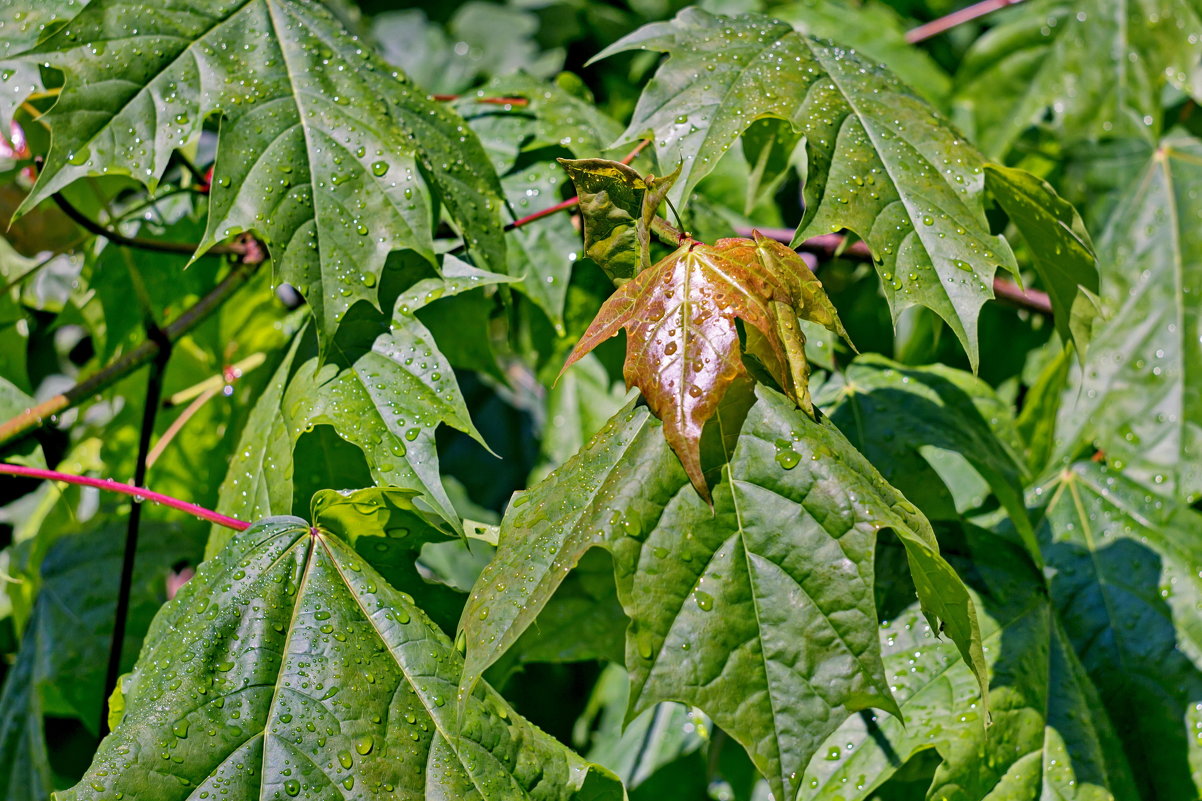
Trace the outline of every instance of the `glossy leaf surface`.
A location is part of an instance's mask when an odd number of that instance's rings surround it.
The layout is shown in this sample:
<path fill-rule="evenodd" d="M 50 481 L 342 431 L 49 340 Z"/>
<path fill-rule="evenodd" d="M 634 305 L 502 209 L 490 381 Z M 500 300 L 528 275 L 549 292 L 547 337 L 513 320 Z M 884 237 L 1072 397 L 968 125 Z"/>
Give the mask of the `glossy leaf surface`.
<path fill-rule="evenodd" d="M 1129 466 L 1150 485 L 1172 494 L 1196 499 L 1202 492 L 1202 390 L 1202 241 L 1196 233 L 1202 214 L 1202 142 L 1181 136 L 1161 143 L 1113 213 L 1098 240 L 1103 302 L 1110 315 L 1091 347 L 1082 375 L 1069 389 L 1058 423 L 1059 453 L 1068 456 L 1083 443 L 1094 443 L 1117 466 Z"/>
<path fill-rule="evenodd" d="M 951 643 L 938 638 L 913 607 L 900 610 L 895 619 L 882 625 L 881 636 L 885 667 L 906 723 L 879 715 L 852 717 L 829 738 L 809 765 L 799 798 L 856 801 L 867 799 L 906 762 L 926 749 L 934 748 L 942 760 L 933 777 L 929 797 L 938 799 L 1064 801 L 1139 798 L 1113 722 L 1101 708 L 1100 694 L 1086 674 L 1038 574 L 1023 551 L 993 534 L 968 528 L 965 553 L 974 561 L 957 561 L 973 587 L 973 596 L 982 614 L 982 638 L 989 663 L 992 725 L 982 729 L 978 685 Z"/>
<path fill-rule="evenodd" d="M 194 798 L 206 793 L 242 798 L 368 798 L 384 792 L 399 798 L 568 798 L 586 787 L 600 797 L 621 798 L 621 787 L 515 714 L 496 693 L 483 684 L 465 700 L 465 718 L 457 722 L 455 696 L 461 662 L 451 643 L 404 593 L 392 588 L 344 542 L 295 518 L 272 518 L 237 536 L 157 617 L 137 666 L 124 686 L 125 714 L 118 728 L 102 744 L 90 771 L 64 799 L 127 797 Z"/>
<path fill-rule="evenodd" d="M 804 337 L 797 322 L 799 316 L 844 334 L 836 311 L 810 270 L 795 252 L 756 233 L 756 240 L 724 239 L 712 246 L 690 241 L 621 287 L 605 304 L 570 355 L 564 369 L 623 328 L 629 333 L 624 373 L 628 386 L 638 386 L 652 411 L 665 423 L 664 433 L 699 493 L 708 500 L 709 492 L 702 470 L 700 444 L 704 424 L 714 415 L 731 384 L 745 373 L 735 318 L 756 329 L 759 337 L 751 347 L 790 395 L 812 413 L 808 390 L 808 368 L 804 353 Z"/>
<path fill-rule="evenodd" d="M 998 14 L 991 29 L 975 42 L 957 73 L 957 101 L 973 121 L 976 139 L 988 154 L 1001 158 L 1021 132 L 1050 110 L 1053 126 L 1066 143 L 1087 139 L 1154 136 L 1160 123 L 1161 93 L 1167 83 L 1199 93 L 1197 42 L 1202 33 L 1202 8 L 1193 0 L 1088 0 L 1084 2 L 1038 0 Z"/>
<path fill-rule="evenodd" d="M 951 326 L 975 365 L 978 356 L 976 326 L 980 306 L 993 295 L 992 280 L 997 269 L 1016 270 L 1008 244 L 989 233 L 981 208 L 982 158 L 940 115 L 887 72 L 860 59 L 852 52 L 802 35 L 784 23 L 754 14 L 728 18 L 689 8 L 670 22 L 648 24 L 605 50 L 600 57 L 633 49 L 653 50 L 670 56 L 644 90 L 624 139 L 653 135 L 661 163 L 684 162 L 681 179 L 671 198 L 686 197 L 753 121 L 766 117 L 787 120 L 807 142 L 808 174 L 805 186 L 805 212 L 796 240 L 845 228 L 853 231 L 871 247 L 894 314 L 915 303 L 932 308 Z"/>
<path fill-rule="evenodd" d="M 1048 183 L 1025 171 L 991 164 L 986 167 L 986 186 L 1025 239 L 1032 252 L 1034 267 L 1051 299 L 1053 319 L 1063 341 L 1072 342 L 1080 355 L 1086 354 L 1097 310 L 1098 272 L 1090 238 L 1076 209 L 1062 199 Z"/>
<path fill-rule="evenodd" d="M 746 749 L 779 798 L 797 791 L 802 769 L 823 738 L 852 712 L 872 706 L 896 711 L 880 659 L 873 594 L 873 556 L 878 531 L 886 527 L 898 534 L 906 548 L 921 602 L 933 625 L 941 625 L 979 670 L 984 670 L 975 613 L 965 587 L 940 555 L 928 523 L 828 424 L 816 423 L 776 392 L 761 390 L 742 430 L 712 508 L 695 495 L 672 466 L 650 415 L 640 408 L 621 413 L 578 456 L 515 501 L 502 524 L 499 553 L 477 582 L 461 623 L 467 642 L 466 687 L 522 632 L 583 552 L 598 544 L 613 552 L 620 597 L 631 623 L 627 636 L 627 665 L 632 674 L 631 714 L 665 699 L 699 706 Z M 637 469 L 639 482 L 622 482 L 625 471 Z"/>
<path fill-rule="evenodd" d="M 95 0 L 64 29 L 37 48 L 35 57 L 65 72 L 65 87 L 47 120 L 55 132 L 53 147 L 26 209 L 84 175 L 124 173 L 153 186 L 165 171 L 172 152 L 197 134 L 206 116 L 216 113 L 223 117 L 203 249 L 243 231 L 254 231 L 269 244 L 280 278 L 300 288 L 314 311 L 325 343 L 344 314 L 359 299 L 377 303 L 377 286 L 387 253 L 407 247 L 433 259 L 431 196 L 436 193 L 466 237 L 468 247 L 482 267 L 503 271 L 506 257 L 500 222 L 502 199 L 499 183 L 474 135 L 452 111 L 431 100 L 367 51 L 320 5 L 299 0 L 172 0 L 135 19 L 118 0 Z"/>

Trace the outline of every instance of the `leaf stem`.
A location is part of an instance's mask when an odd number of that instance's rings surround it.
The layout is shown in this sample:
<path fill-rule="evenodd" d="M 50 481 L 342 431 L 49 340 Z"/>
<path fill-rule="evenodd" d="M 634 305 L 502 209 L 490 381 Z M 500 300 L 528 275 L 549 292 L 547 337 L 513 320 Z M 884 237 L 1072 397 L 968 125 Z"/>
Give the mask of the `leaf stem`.
<path fill-rule="evenodd" d="M 136 559 L 142 504 L 135 495 L 131 502 L 123 554 L 105 682 L 101 700 L 99 728 L 101 737 L 108 733 L 108 701 L 120 677 L 121 661 L 129 610 L 131 590 Z M 162 330 L 152 322 L 148 322 L 147 329 L 148 338 L 158 342 L 160 347 L 148 374 L 133 484 L 137 486 L 145 485 L 149 459 L 150 440 L 162 394 L 163 375 L 171 354 L 172 346 Z"/>
<path fill-rule="evenodd" d="M 906 41 L 911 44 L 921 42 L 941 34 L 957 26 L 981 17 L 1005 7 L 1023 2 L 1023 0 L 981 0 L 981 1 L 909 30 L 905 36 Z"/>
<path fill-rule="evenodd" d="M 7 463 L 0 463 L 0 474 L 10 475 L 57 481 L 121 493 L 136 498 L 147 500 L 185 512 L 199 518 L 240 532 L 250 527 L 250 523 L 223 515 L 200 506 L 130 484 L 119 482 L 109 479 L 100 479 L 38 468 L 33 468 Z"/>
<path fill-rule="evenodd" d="M 147 339 L 91 376 L 78 383 L 64 392 L 26 410 L 0 425 L 0 447 L 7 445 L 31 432 L 52 417 L 95 395 L 156 357 L 160 350 L 160 345 L 152 339 Z M 174 342 L 197 326 L 231 296 L 257 269 L 259 261 L 253 260 L 249 251 L 243 262 L 235 266 L 216 287 L 162 329 L 167 341 Z"/>

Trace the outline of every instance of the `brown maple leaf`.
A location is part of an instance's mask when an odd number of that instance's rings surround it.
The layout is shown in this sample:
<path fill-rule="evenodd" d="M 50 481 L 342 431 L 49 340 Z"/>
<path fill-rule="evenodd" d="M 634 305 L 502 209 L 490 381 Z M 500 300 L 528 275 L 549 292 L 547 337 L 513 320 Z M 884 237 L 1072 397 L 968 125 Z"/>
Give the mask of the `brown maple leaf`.
<path fill-rule="evenodd" d="M 749 347 L 789 395 L 812 415 L 802 333 L 797 318 L 799 313 L 845 336 L 833 306 L 800 257 L 789 249 L 755 233 L 755 240 L 725 239 L 712 246 L 691 240 L 617 290 L 606 302 L 570 355 L 564 369 L 623 328 L 629 333 L 624 375 L 628 386 L 638 386 L 651 410 L 664 422 L 665 437 L 680 459 L 697 492 L 710 499 L 700 460 L 700 437 L 705 426 L 734 380 L 745 373 L 735 319 L 745 321 Z"/>

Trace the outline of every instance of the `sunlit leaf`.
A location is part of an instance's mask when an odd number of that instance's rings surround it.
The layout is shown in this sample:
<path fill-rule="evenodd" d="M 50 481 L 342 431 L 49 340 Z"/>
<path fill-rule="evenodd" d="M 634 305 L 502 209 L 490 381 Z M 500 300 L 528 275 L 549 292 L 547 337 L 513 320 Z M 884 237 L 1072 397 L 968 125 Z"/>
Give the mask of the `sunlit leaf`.
<path fill-rule="evenodd" d="M 942 625 L 983 678 L 983 661 L 972 601 L 949 565 L 941 557 L 928 523 L 828 424 L 817 423 L 776 392 L 760 390 L 711 507 L 690 490 L 668 457 L 653 417 L 637 407 L 620 414 L 580 454 L 513 503 L 502 524 L 498 557 L 483 571 L 460 621 L 468 648 L 463 686 L 468 686 L 527 628 L 570 568 L 591 547 L 599 545 L 613 552 L 620 599 L 630 619 L 626 661 L 633 678 L 631 713 L 663 700 L 677 700 L 699 707 L 746 749 L 778 797 L 789 797 L 798 787 L 801 771 L 823 738 L 854 711 L 871 707 L 896 710 L 880 660 L 873 592 L 873 556 L 878 530 L 891 528 L 905 545 L 922 606 L 933 626 Z"/>
<path fill-rule="evenodd" d="M 757 15 L 723 17 L 688 8 L 671 21 L 647 25 L 606 49 L 599 57 L 637 48 L 667 53 L 669 57 L 646 86 L 624 139 L 653 136 L 661 164 L 684 163 L 681 179 L 670 195 L 675 201 L 685 197 L 754 121 L 766 117 L 787 120 L 806 141 L 808 159 L 804 214 L 797 240 L 845 228 L 854 231 L 872 250 L 894 314 L 916 303 L 934 309 L 956 333 L 974 365 L 978 359 L 976 324 L 980 306 L 993 295 L 992 282 L 996 269 L 1017 270 L 1008 244 L 991 234 L 981 209 L 983 158 L 932 108 L 883 69 L 862 60 L 851 51 L 804 36 L 787 24 Z"/>
<path fill-rule="evenodd" d="M 452 644 L 406 594 L 393 588 L 344 542 L 295 517 L 265 520 L 237 537 L 198 573 L 155 619 L 145 648 L 124 687 L 125 714 L 119 726 L 101 745 L 90 770 L 63 799 L 130 797 L 181 799 L 228 794 L 232 797 L 332 797 L 384 793 L 400 798 L 568 798 L 577 792 L 596 792 L 595 797 L 621 798 L 620 785 L 515 714 L 492 688 L 481 685 L 463 701 L 464 717 L 456 719 L 455 696 L 461 662 Z"/>
<path fill-rule="evenodd" d="M 280 278 L 301 289 L 316 315 L 323 343 L 330 338 L 345 312 L 360 298 L 375 305 L 383 261 L 391 251 L 409 247 L 433 260 L 432 196 L 436 194 L 465 235 L 467 246 L 481 267 L 504 271 L 505 247 L 500 228 L 501 188 L 473 134 L 454 112 L 428 98 L 362 46 L 321 5 L 295 0 L 169 0 L 150 14 L 132 16 L 119 0 L 95 0 L 65 28 L 35 49 L 36 58 L 64 71 L 65 85 L 57 103 L 45 119 L 54 131 L 53 146 L 25 209 L 84 175 L 126 173 L 152 186 L 161 178 L 173 151 L 197 134 L 208 114 L 222 115 L 207 231 L 201 249 L 244 231 L 254 231 L 268 242 Z"/>

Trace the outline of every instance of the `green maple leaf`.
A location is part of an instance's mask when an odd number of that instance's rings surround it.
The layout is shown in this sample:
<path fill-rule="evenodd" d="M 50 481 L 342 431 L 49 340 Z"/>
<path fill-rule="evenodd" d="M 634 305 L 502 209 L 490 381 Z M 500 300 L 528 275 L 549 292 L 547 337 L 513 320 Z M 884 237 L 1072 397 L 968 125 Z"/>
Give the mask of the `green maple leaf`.
<path fill-rule="evenodd" d="M 314 527 L 299 518 L 270 518 L 237 535 L 156 617 L 134 670 L 122 685 L 123 714 L 113 733 L 101 743 L 91 768 L 63 799 L 155 798 L 163 800 L 228 795 L 232 798 L 355 797 L 385 793 L 397 798 L 517 799 L 622 798 L 617 782 L 517 715 L 495 691 L 483 684 L 463 701 L 463 716 L 457 720 L 455 697 L 461 662 L 453 645 L 406 593 L 394 588 L 343 540 L 323 530 L 320 514 Z M 378 536 L 369 520 L 365 536 Z M 338 527 L 348 524 L 344 505 Z"/>
<path fill-rule="evenodd" d="M 874 553 L 879 530 L 894 530 L 906 549 L 922 609 L 933 628 L 945 631 L 984 682 L 984 665 L 973 603 L 954 571 L 940 555 L 928 522 L 859 455 L 831 424 L 816 422 L 778 392 L 760 387 L 710 507 L 695 494 L 665 446 L 659 425 L 647 411 L 632 404 L 620 413 L 574 458 L 514 501 L 502 522 L 497 555 L 479 577 L 459 623 L 467 645 L 463 687 L 469 688 L 527 629 L 575 564 L 594 545 L 613 553 L 618 595 L 629 619 L 625 659 L 632 678 L 630 716 L 659 701 L 674 700 L 698 706 L 748 751 L 777 798 L 793 798 L 806 763 L 821 743 L 851 712 L 873 706 L 897 712 L 881 662 L 873 589 Z"/>
<path fill-rule="evenodd" d="M 1071 457 L 1082 444 L 1091 443 L 1105 452 L 1110 462 L 1138 472 L 1149 485 L 1174 496 L 1195 498 L 1202 494 L 1202 464 L 1196 456 L 1202 449 L 1202 350 L 1199 339 L 1199 321 L 1202 316 L 1202 248 L 1196 229 L 1202 206 L 1202 141 L 1183 136 L 1167 139 L 1154 151 L 1110 216 L 1098 240 L 1102 300 L 1110 318 L 1100 327 L 1080 376 L 1067 393 L 1057 422 L 1058 456 Z"/>
<path fill-rule="evenodd" d="M 840 47 L 802 35 L 787 24 L 760 15 L 718 16 L 688 8 L 671 21 L 646 25 L 603 51 L 598 58 L 637 48 L 669 55 L 645 88 L 623 139 L 652 136 L 661 164 L 684 163 L 681 178 L 669 196 L 678 201 L 687 195 L 754 121 L 772 117 L 789 123 L 797 138 L 805 137 L 808 169 L 804 193 L 805 212 L 796 240 L 841 229 L 851 229 L 871 247 L 894 315 L 915 303 L 930 307 L 946 321 L 963 344 L 974 366 L 978 358 L 976 323 L 980 308 L 993 295 L 992 280 L 998 268 L 1017 272 L 1012 252 L 1004 240 L 991 234 L 982 209 L 983 157 L 933 108 L 885 70 Z"/>
<path fill-rule="evenodd" d="M 755 233 L 756 239 L 724 239 L 711 246 L 691 240 L 619 288 L 605 303 L 566 361 L 564 370 L 602 342 L 626 328 L 628 337 L 624 374 L 628 386 L 638 386 L 652 411 L 665 423 L 664 432 L 700 495 L 710 497 L 701 464 L 700 441 L 706 422 L 713 417 L 732 382 L 746 374 L 735 320 L 740 319 L 759 332 L 753 341 L 749 333 L 749 349 L 762 360 L 786 392 L 812 415 L 808 389 L 808 370 L 798 318 L 814 321 L 846 337 L 836 312 L 818 281 L 795 251 Z M 640 248 L 631 242 L 627 252 L 637 254 Z"/>
<path fill-rule="evenodd" d="M 1202 72 L 1198 68 L 1197 42 L 1202 33 L 1202 8 L 1196 0 L 1037 0 L 999 13 L 991 20 L 992 28 L 973 43 L 958 71 L 956 105 L 967 112 L 975 127 L 975 137 L 986 152 L 1000 158 L 1027 127 L 1038 123 L 1046 112 L 1051 112 L 1051 124 L 1065 142 L 1127 136 L 1150 139 L 1159 131 L 1162 93 L 1167 83 L 1199 95 L 1202 91 Z"/>
<path fill-rule="evenodd" d="M 134 13 L 122 0 L 96 0 L 61 30 L 26 55 L 64 71 L 64 90 L 45 120 L 53 131 L 53 145 L 38 182 L 21 208 L 28 209 L 83 175 L 127 174 L 153 187 L 166 169 L 173 150 L 193 139 L 211 114 L 222 119 L 207 228 L 200 250 L 247 230 L 267 240 L 280 279 L 299 287 L 316 315 L 323 343 L 329 341 L 343 315 L 358 299 L 377 304 L 377 285 L 388 253 L 409 248 L 433 260 L 433 198 L 443 203 L 481 268 L 504 271 L 506 253 L 499 220 L 503 202 L 499 182 L 474 134 L 453 111 L 429 99 L 347 32 L 325 8 L 309 0 L 168 0 L 147 13 Z"/>

